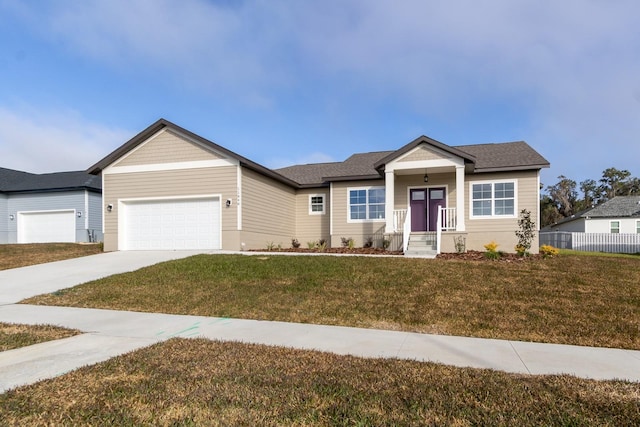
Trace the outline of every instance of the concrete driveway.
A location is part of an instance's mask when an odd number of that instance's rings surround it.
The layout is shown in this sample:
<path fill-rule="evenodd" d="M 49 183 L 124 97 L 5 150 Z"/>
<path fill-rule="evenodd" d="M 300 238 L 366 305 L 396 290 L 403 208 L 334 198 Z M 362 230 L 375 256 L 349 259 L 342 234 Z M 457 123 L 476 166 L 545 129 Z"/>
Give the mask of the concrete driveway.
<path fill-rule="evenodd" d="M 29 297 L 51 292 L 115 274 L 133 271 L 143 267 L 170 260 L 183 258 L 205 252 L 201 251 L 130 251 L 128 252 L 111 252 L 32 266 L 0 271 L 0 305 L 16 303 Z"/>

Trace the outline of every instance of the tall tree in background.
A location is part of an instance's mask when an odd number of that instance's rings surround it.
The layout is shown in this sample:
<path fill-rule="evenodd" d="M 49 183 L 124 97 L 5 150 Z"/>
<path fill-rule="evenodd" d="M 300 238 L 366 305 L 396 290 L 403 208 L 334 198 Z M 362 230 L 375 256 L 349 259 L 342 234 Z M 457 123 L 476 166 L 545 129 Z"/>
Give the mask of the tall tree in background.
<path fill-rule="evenodd" d="M 562 175 L 558 176 L 559 182 L 554 185 L 546 187 L 549 195 L 560 215 L 564 217 L 570 216 L 574 213 L 574 209 L 577 199 L 576 182 Z"/>
<path fill-rule="evenodd" d="M 622 195 L 627 181 L 631 174 L 628 170 L 618 170 L 615 168 L 609 168 L 602 172 L 602 178 L 600 179 L 599 194 L 599 203 L 609 200 L 618 195 Z"/>
<path fill-rule="evenodd" d="M 583 195 L 583 198 L 577 202 L 576 212 L 577 212 L 593 207 L 597 203 L 599 191 L 597 182 L 592 179 L 588 179 L 580 182 L 580 189 Z"/>

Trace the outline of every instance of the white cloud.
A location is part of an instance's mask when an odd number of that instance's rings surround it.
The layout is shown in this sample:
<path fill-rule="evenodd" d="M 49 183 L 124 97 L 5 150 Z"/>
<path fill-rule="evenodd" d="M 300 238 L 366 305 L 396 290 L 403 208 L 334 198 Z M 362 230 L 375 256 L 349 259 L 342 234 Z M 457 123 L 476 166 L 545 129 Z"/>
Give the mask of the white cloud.
<path fill-rule="evenodd" d="M 566 160 L 576 153 L 598 153 L 600 163 L 593 161 L 593 168 L 613 166 L 629 169 L 630 159 L 639 159 L 640 65 L 640 33 L 636 30 L 640 4 L 635 0 L 604 1 L 594 0 L 494 0 L 485 3 L 474 0 L 433 1 L 405 0 L 401 3 L 378 0 L 358 0 L 334 2 L 303 2 L 287 0 L 218 3 L 202 0 L 133 0 L 129 1 L 97 0 L 70 3 L 54 1 L 13 8 L 45 36 L 67 47 L 71 52 L 138 76 L 162 76 L 172 85 L 211 94 L 215 99 L 248 104 L 254 108 L 279 108 L 290 98 L 309 98 L 348 120 L 350 109 L 384 105 L 388 101 L 423 116 L 468 125 L 465 120 L 492 113 L 489 106 L 521 110 L 526 128 L 522 138 L 529 140 L 566 174 L 581 170 Z"/>
<path fill-rule="evenodd" d="M 25 108 L 19 112 L 0 107 L 0 150 L 3 154 L 1 167 L 35 173 L 81 170 L 85 170 L 132 137 L 134 133 L 126 130 L 110 128 L 100 124 L 92 123 L 73 111 L 43 112 Z"/>

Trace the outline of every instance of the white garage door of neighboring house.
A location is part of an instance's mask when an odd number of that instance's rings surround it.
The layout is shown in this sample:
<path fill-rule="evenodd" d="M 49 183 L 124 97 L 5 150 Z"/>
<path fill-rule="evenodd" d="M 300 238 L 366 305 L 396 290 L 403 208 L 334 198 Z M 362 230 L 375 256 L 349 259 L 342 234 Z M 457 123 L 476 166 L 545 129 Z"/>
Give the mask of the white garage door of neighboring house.
<path fill-rule="evenodd" d="M 17 237 L 18 243 L 35 243 L 58 242 L 76 242 L 75 221 L 76 215 L 74 210 L 64 210 L 62 211 L 48 211 L 18 212 Z"/>
<path fill-rule="evenodd" d="M 205 198 L 201 199 L 151 200 L 124 202 L 122 206 L 123 210 L 123 232 L 121 250 L 179 250 L 202 249 L 220 249 L 220 205 L 219 198 Z"/>

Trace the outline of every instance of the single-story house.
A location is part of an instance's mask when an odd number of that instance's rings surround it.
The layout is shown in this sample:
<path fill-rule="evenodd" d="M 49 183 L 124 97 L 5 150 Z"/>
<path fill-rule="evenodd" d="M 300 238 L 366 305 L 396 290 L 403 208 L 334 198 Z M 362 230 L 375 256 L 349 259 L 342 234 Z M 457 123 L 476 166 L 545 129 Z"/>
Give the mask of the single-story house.
<path fill-rule="evenodd" d="M 82 242 L 102 241 L 102 210 L 101 179 L 83 171 L 35 174 L 4 168 L 0 168 L 0 243 Z"/>
<path fill-rule="evenodd" d="M 617 196 L 597 206 L 585 210 L 581 212 L 566 218 L 554 224 L 545 227 L 543 231 L 560 231 L 590 233 L 640 233 L 640 196 Z"/>
<path fill-rule="evenodd" d="M 524 142 L 472 145 L 452 147 L 427 137 L 422 136 L 396 150 L 355 154 L 342 162 L 300 165 L 273 170 L 256 163 L 164 119 L 160 119 L 91 167 L 86 171 L 102 177 L 104 217 L 104 245 L 106 251 L 158 249 L 222 249 L 226 250 L 265 249 L 269 243 L 288 247 L 294 237 L 302 244 L 323 239 L 331 246 L 341 246 L 341 238 L 353 238 L 357 247 L 371 241 L 379 247 L 384 240 L 408 252 L 426 240 L 433 251 L 455 252 L 454 238 L 465 238 L 466 249 L 483 250 L 483 245 L 493 240 L 505 251 L 513 251 L 519 214 L 522 209 L 530 210 L 534 221 L 539 225 L 539 169 L 549 167 L 549 162 Z"/>

